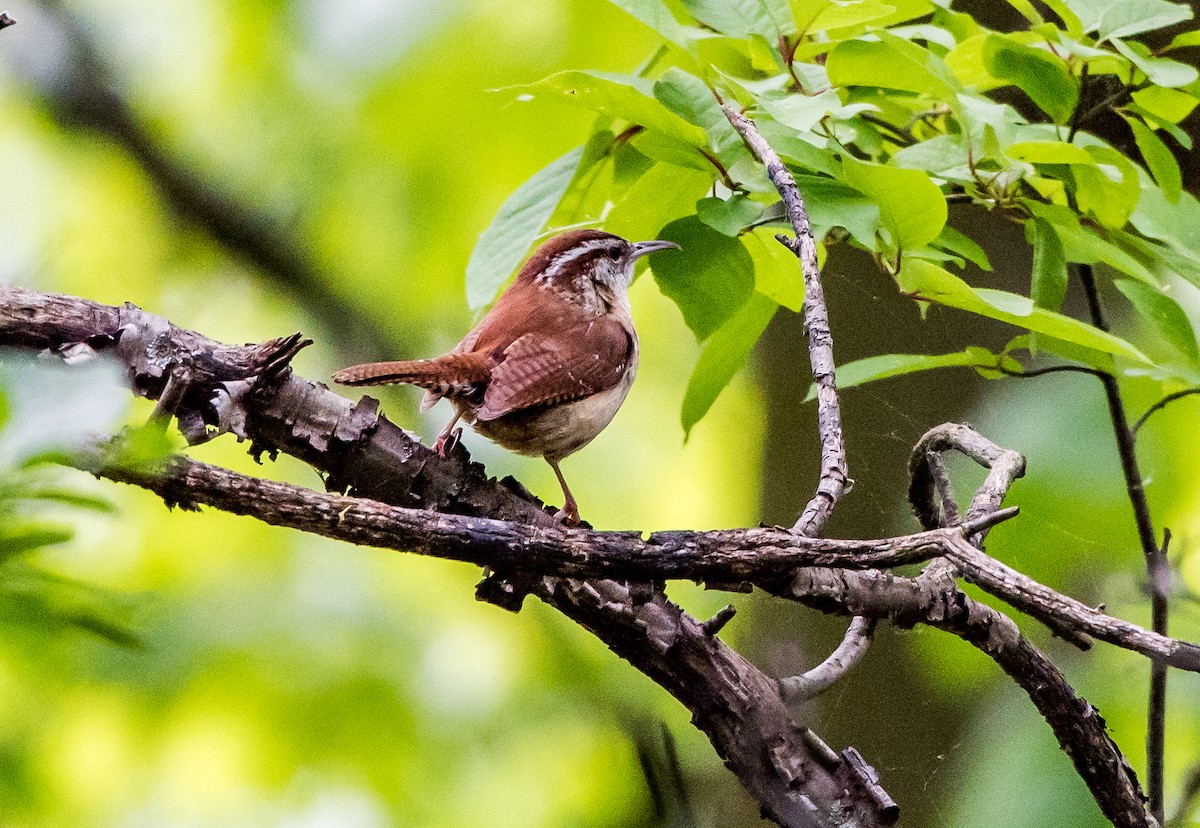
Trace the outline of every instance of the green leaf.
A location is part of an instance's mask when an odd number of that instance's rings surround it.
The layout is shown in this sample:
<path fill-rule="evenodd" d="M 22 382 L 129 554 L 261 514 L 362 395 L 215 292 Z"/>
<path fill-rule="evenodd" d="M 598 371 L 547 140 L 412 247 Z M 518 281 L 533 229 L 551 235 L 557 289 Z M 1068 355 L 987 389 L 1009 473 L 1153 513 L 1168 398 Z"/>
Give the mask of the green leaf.
<path fill-rule="evenodd" d="M 944 196 L 939 188 L 922 171 L 862 162 L 847 156 L 844 165 L 844 172 L 847 183 L 866 195 L 879 207 L 883 224 L 891 231 L 893 242 L 901 249 L 914 249 L 924 246 L 939 236 L 947 220 L 948 212 Z"/>
<path fill-rule="evenodd" d="M 1156 187 L 1143 188 L 1137 208 L 1131 217 L 1131 223 L 1140 233 L 1187 252 L 1191 258 L 1200 260 L 1200 203 L 1191 193 L 1183 192 L 1176 204 L 1170 203 L 1162 190 Z"/>
<path fill-rule="evenodd" d="M 608 0 L 614 5 L 623 10 L 658 33 L 665 39 L 685 49 L 692 47 L 693 40 L 687 29 L 675 17 L 667 6 L 660 0 Z"/>
<path fill-rule="evenodd" d="M 756 291 L 739 312 L 721 326 L 704 346 L 687 386 L 681 412 L 681 418 L 686 440 L 693 426 L 702 419 L 718 396 L 745 362 L 754 346 L 778 309 L 778 303 Z"/>
<path fill-rule="evenodd" d="M 470 257 L 466 271 L 467 304 L 474 310 L 481 309 L 493 300 L 500 288 L 522 261 L 529 248 L 542 231 L 575 174 L 583 153 L 583 148 L 576 148 L 548 165 L 525 182 L 505 200 L 490 225 L 482 232 Z"/>
<path fill-rule="evenodd" d="M 1026 93 L 1055 123 L 1064 124 L 1070 117 L 1079 99 L 1079 83 L 1062 59 L 1045 50 L 1025 45 L 1007 36 L 989 35 L 983 46 L 983 55 L 986 68 L 995 78 L 1012 83 Z"/>
<path fill-rule="evenodd" d="M 869 357 L 838 366 L 836 374 L 837 386 L 842 390 L 880 380 L 946 367 L 969 367 L 978 368 L 998 365 L 1000 358 L 984 348 L 973 346 L 963 351 L 939 355 L 907 354 L 888 354 Z M 815 387 L 810 387 L 805 402 L 815 399 Z"/>
<path fill-rule="evenodd" d="M 557 73 L 533 84 L 512 87 L 508 89 L 527 94 L 562 100 L 574 105 L 658 131 L 696 147 L 708 148 L 708 139 L 704 130 L 680 118 L 652 96 L 652 84 L 639 78 L 623 75 L 569 70 Z"/>
<path fill-rule="evenodd" d="M 1151 174 L 1161 189 L 1168 202 L 1175 204 L 1179 201 L 1182 191 L 1182 178 L 1179 166 L 1173 154 L 1156 134 L 1139 119 L 1132 117 L 1125 117 L 1133 132 L 1136 144 Z"/>
<path fill-rule="evenodd" d="M 1164 52 L 1180 48 L 1200 46 L 1200 30 L 1194 30 L 1181 33 L 1175 36 L 1169 45 L 1160 51 Z"/>
<path fill-rule="evenodd" d="M 805 292 L 805 287 L 799 259 L 770 233 L 764 230 L 757 230 L 744 235 L 742 239 L 755 263 L 755 290 L 796 313 L 802 310 Z"/>
<path fill-rule="evenodd" d="M 1062 141 L 1048 140 L 1046 141 L 1028 141 L 1011 144 L 1005 151 L 1007 155 L 1015 160 L 1038 164 L 1077 164 L 1095 167 L 1096 161 L 1083 147 Z"/>
<path fill-rule="evenodd" d="M 1061 308 L 1068 284 L 1068 271 L 1061 241 L 1051 225 L 1042 219 L 1033 218 L 1025 226 L 1027 239 L 1033 248 L 1030 297 L 1036 306 L 1058 312 Z M 1030 351 L 1034 354 L 1043 336 L 1030 333 Z"/>
<path fill-rule="evenodd" d="M 750 38 L 753 34 L 767 38 L 771 43 L 777 42 L 780 36 L 795 34 L 796 30 L 787 0 L 681 0 L 682 4 L 697 20 L 718 31 L 735 38 Z"/>
<path fill-rule="evenodd" d="M 1077 205 L 1082 212 L 1092 215 L 1105 226 L 1119 229 L 1125 225 L 1136 206 L 1141 190 L 1136 168 L 1124 155 L 1107 146 L 1089 146 L 1085 149 L 1095 160 L 1095 166 L 1073 165 L 1071 171 L 1074 180 Z"/>
<path fill-rule="evenodd" d="M 106 464 L 115 468 L 124 468 L 139 471 L 153 471 L 159 469 L 164 462 L 168 460 L 177 448 L 175 441 L 177 438 L 152 420 L 139 426 L 126 428 L 108 446 L 109 452 L 106 458 Z"/>
<path fill-rule="evenodd" d="M 672 222 L 662 229 L 655 237 L 680 244 L 681 250 L 659 253 L 652 263 L 652 274 L 661 291 L 678 305 L 688 326 L 700 340 L 704 340 L 734 315 L 746 302 L 754 291 L 754 266 L 750 255 L 740 240 L 729 237 L 707 226 L 693 215 Z"/>
<path fill-rule="evenodd" d="M 723 113 L 712 90 L 703 80 L 676 67 L 671 67 L 655 83 L 653 89 L 655 97 L 668 109 L 688 122 L 704 129 L 709 137 L 709 146 L 720 155 L 727 156 L 728 165 L 739 158 L 747 155 L 740 137 Z"/>
<path fill-rule="evenodd" d="M 984 249 L 973 240 L 947 224 L 933 243 L 939 247 L 971 262 L 984 271 L 991 271 L 992 267 Z"/>
<path fill-rule="evenodd" d="M 1200 77 L 1200 73 L 1192 66 L 1167 58 L 1158 58 L 1149 55 L 1149 50 L 1141 44 L 1128 44 L 1118 39 L 1113 39 L 1112 43 L 1118 52 L 1128 59 L 1143 72 L 1152 83 L 1163 88 L 1183 87 L 1195 82 Z"/>
<path fill-rule="evenodd" d="M 943 61 L 927 49 L 884 32 L 878 32 L 879 41 L 849 40 L 840 43 L 829 53 L 826 65 L 833 86 L 864 86 L 907 91 L 931 96 L 949 102 L 954 100 L 958 82 Z"/>
<path fill-rule="evenodd" d="M 711 162 L 694 146 L 661 132 L 652 130 L 639 133 L 630 140 L 630 145 L 643 154 L 655 161 L 682 167 L 688 167 L 710 173 L 710 179 L 717 173 Z"/>
<path fill-rule="evenodd" d="M 1041 351 L 1112 374 L 1119 373 L 1114 357 L 1110 354 L 1090 348 L 1084 347 L 1044 334 L 1024 334 L 1009 340 L 1004 349 L 1006 353 L 1025 349 L 1034 357 Z M 1142 365 L 1128 370 L 1145 373 L 1147 369 Z"/>
<path fill-rule="evenodd" d="M 1152 362 L 1134 346 L 1122 339 L 1078 320 L 1036 307 L 1027 298 L 997 290 L 974 288 L 944 269 L 926 261 L 909 257 L 904 260 L 899 276 L 900 288 L 913 298 L 956 308 L 1064 340 L 1081 346 L 1124 357 L 1148 365 Z"/>
<path fill-rule="evenodd" d="M 762 118 L 758 124 L 759 131 L 781 158 L 803 169 L 831 176 L 840 175 L 841 166 L 832 149 L 818 146 L 799 136 L 793 131 L 769 118 Z"/>
<path fill-rule="evenodd" d="M 876 236 L 881 219 L 881 209 L 869 196 L 839 181 L 817 176 L 795 175 L 795 180 L 804 200 L 815 237 L 819 242 L 832 227 L 843 227 L 864 247 L 873 250 L 877 247 Z"/>
<path fill-rule="evenodd" d="M 728 236 L 736 237 L 763 214 L 764 206 L 740 194 L 733 194 L 728 200 L 714 197 L 703 198 L 696 203 L 696 214 L 703 223 Z"/>
<path fill-rule="evenodd" d="M 1028 200 L 1022 202 L 1032 215 L 1045 220 L 1053 226 L 1061 241 L 1067 261 L 1092 265 L 1102 263 L 1152 285 L 1157 285 L 1157 280 L 1149 268 L 1136 258 L 1101 235 L 1099 231 L 1081 224 L 1078 215 L 1070 208 L 1060 205 L 1050 205 Z"/>
<path fill-rule="evenodd" d="M 10 523 L 0 528 L 0 561 L 5 561 L 22 554 L 68 541 L 74 536 L 71 527 L 59 523 L 30 520 L 26 520 L 18 523 Z"/>
<path fill-rule="evenodd" d="M 1128 299 L 1141 316 L 1153 325 L 1154 329 L 1194 365 L 1200 362 L 1200 349 L 1197 344 L 1195 333 L 1186 314 L 1175 299 L 1157 288 L 1130 279 L 1117 279 L 1113 283 Z"/>
<path fill-rule="evenodd" d="M 1195 286 L 1200 287 L 1200 261 L 1190 255 L 1186 251 L 1123 231 L 1109 231 L 1111 241 L 1146 262 L 1147 266 L 1156 274 L 1158 283 L 1168 283 L 1173 279 L 1178 277 L 1190 282 Z"/>
<path fill-rule="evenodd" d="M 970 159 L 966 144 L 962 135 L 942 134 L 916 144 L 902 148 L 894 154 L 891 160 L 896 166 L 912 169 L 919 169 L 935 175 L 956 167 L 966 167 Z"/>
<path fill-rule="evenodd" d="M 27 500 L 51 501 L 57 503 L 104 513 L 112 513 L 116 511 L 115 506 L 109 501 L 103 498 L 86 494 L 72 489 L 40 486 L 36 484 L 30 487 L 17 492 L 15 497 Z"/>
<path fill-rule="evenodd" d="M 896 10 L 896 6 L 877 0 L 790 0 L 792 13 L 799 30 L 807 34 L 811 34 L 873 22 L 892 15 Z"/>
<path fill-rule="evenodd" d="M 1190 19 L 1192 15 L 1191 9 L 1185 5 L 1161 0 L 1083 0 L 1067 0 L 1067 5 L 1077 14 L 1085 32 L 1096 32 L 1099 41 L 1151 31 Z"/>
<path fill-rule="evenodd" d="M 1180 90 L 1154 86 L 1144 89 L 1133 91 L 1131 96 L 1136 104 L 1156 118 L 1166 123 L 1175 124 L 1181 121 L 1190 114 L 1200 101 L 1195 96 Z"/>
<path fill-rule="evenodd" d="M 828 115 L 844 118 L 873 106 L 863 104 L 844 106 L 836 90 L 831 88 L 814 95 L 794 94 L 779 96 L 761 96 L 756 99 L 758 105 L 777 122 L 799 133 L 809 132 Z"/>
<path fill-rule="evenodd" d="M 1031 297 L 1035 306 L 1056 312 L 1061 308 L 1068 284 L 1067 264 L 1061 241 L 1053 226 L 1046 220 L 1039 218 L 1032 218 L 1026 225 L 1026 236 L 1033 249 L 1033 256 L 1031 286 Z"/>
<path fill-rule="evenodd" d="M 712 178 L 710 173 L 664 163 L 655 166 L 638 180 L 609 211 L 604 222 L 604 229 L 629 239 L 651 239 L 665 224 L 693 213 L 697 199 L 711 188 Z M 656 255 L 648 259 L 658 260 Z"/>
<path fill-rule="evenodd" d="M 1070 7 L 1070 0 L 1043 0 L 1044 4 L 1056 15 L 1061 19 L 1069 35 L 1074 38 L 1079 38 L 1083 32 L 1082 23 Z"/>

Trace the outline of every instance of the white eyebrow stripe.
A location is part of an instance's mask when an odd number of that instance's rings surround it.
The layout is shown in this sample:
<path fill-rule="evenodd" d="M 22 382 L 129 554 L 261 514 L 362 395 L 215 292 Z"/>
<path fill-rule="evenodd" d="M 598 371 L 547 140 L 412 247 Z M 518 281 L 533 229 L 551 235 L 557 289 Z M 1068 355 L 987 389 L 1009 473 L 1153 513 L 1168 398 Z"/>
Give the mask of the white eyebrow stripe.
<path fill-rule="evenodd" d="M 568 264 L 594 250 L 610 247 L 614 244 L 614 239 L 595 239 L 586 241 L 571 248 L 555 257 L 548 266 L 538 278 L 539 281 L 553 279 Z"/>

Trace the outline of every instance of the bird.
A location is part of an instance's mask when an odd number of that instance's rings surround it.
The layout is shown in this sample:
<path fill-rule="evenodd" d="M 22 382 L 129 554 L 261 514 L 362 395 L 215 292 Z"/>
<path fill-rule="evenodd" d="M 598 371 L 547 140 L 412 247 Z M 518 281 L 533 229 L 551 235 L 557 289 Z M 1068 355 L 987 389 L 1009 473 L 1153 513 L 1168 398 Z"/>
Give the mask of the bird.
<path fill-rule="evenodd" d="M 509 287 L 467 335 L 450 352 L 436 358 L 361 364 L 334 373 L 336 383 L 352 386 L 407 384 L 425 388 L 421 411 L 446 398 L 455 411 L 433 446 L 444 457 L 453 447 L 462 431 L 455 425 L 462 419 L 486 438 L 517 454 L 543 457 L 552 468 L 562 488 L 564 504 L 555 517 L 569 525 L 580 524 L 578 505 L 559 466 L 561 461 L 590 443 L 610 422 L 626 398 L 638 370 L 639 346 L 628 297 L 636 261 L 649 254 L 679 247 L 675 242 L 660 240 L 633 242 L 603 230 L 586 228 L 569 230 L 545 241 L 528 258 Z"/>

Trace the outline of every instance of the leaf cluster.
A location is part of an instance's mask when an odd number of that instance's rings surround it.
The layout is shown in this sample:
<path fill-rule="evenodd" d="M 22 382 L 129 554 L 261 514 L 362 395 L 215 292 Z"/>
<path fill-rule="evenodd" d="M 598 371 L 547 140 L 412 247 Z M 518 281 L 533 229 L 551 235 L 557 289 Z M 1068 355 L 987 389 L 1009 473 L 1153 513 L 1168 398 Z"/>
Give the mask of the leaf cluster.
<path fill-rule="evenodd" d="M 822 258 L 830 245 L 843 244 L 866 250 L 903 293 L 921 303 L 951 307 L 1024 329 L 998 353 L 978 346 L 947 355 L 885 355 L 842 367 L 840 386 L 945 366 L 971 366 L 988 378 L 1014 373 L 1040 354 L 1106 372 L 1154 377 L 1168 388 L 1200 383 L 1200 354 L 1190 322 L 1170 290 L 1179 278 L 1200 286 L 1200 202 L 1185 191 L 1172 147 L 1192 147 L 1179 123 L 1200 103 L 1200 72 L 1174 57 L 1175 51 L 1200 44 L 1200 31 L 1185 31 L 1156 51 L 1141 41 L 1146 35 L 1192 20 L 1190 7 L 1165 0 L 1049 0 L 1039 8 L 1027 0 L 1008 0 L 1028 23 L 1022 31 L 996 31 L 940 0 L 613 0 L 663 38 L 659 50 L 631 75 L 569 70 L 511 90 L 520 97 L 555 100 L 597 113 L 587 144 L 548 165 L 514 193 L 479 240 L 468 275 L 468 296 L 476 309 L 490 303 L 534 240 L 574 225 L 597 225 L 632 238 L 669 238 L 683 248 L 656 256 L 652 275 L 703 345 L 681 411 L 685 431 L 699 420 L 744 361 L 778 307 L 800 310 L 804 295 L 798 264 L 770 235 L 784 218 L 775 190 L 721 112 L 720 102 L 734 102 L 751 116 L 794 174 L 802 191 Z M 963 274 L 991 270 L 981 245 L 948 225 L 949 203 L 970 202 L 1024 224 L 1034 263 L 1027 295 L 969 283 Z M 1145 341 L 1121 338 L 1061 313 L 1070 263 L 1101 265 L 1141 320 Z M 1100 114 L 1123 118 L 1140 157 L 1131 158 L 1089 128 Z"/>

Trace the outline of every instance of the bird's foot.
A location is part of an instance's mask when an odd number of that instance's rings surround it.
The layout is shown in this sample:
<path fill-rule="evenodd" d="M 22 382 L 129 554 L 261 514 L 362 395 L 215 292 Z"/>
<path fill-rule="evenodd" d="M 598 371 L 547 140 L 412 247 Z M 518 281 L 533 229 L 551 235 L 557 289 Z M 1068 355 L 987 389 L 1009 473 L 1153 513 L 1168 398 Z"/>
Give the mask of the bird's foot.
<path fill-rule="evenodd" d="M 441 458 L 448 456 L 459 443 L 463 428 L 459 427 L 450 431 L 443 432 L 436 440 L 433 448 Z"/>
<path fill-rule="evenodd" d="M 571 527 L 578 527 L 581 521 L 577 506 L 574 501 L 568 501 L 563 507 L 555 513 L 554 518 L 565 525 Z"/>

